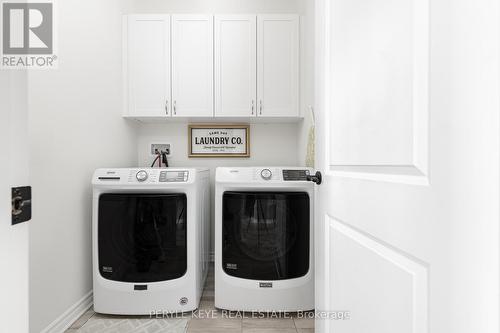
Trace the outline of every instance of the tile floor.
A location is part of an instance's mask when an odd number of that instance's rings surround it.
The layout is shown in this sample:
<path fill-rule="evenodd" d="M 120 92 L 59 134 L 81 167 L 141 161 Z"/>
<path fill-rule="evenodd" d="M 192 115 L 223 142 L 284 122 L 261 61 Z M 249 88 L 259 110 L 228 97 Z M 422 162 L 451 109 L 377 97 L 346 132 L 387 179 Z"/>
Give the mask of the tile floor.
<path fill-rule="evenodd" d="M 275 316 L 264 318 L 251 318 L 251 314 L 244 315 L 237 313 L 224 313 L 214 308 L 214 276 L 212 267 L 209 273 L 198 312 L 188 313 L 182 316 L 157 319 L 152 319 L 148 316 L 114 316 L 97 314 L 91 308 L 75 322 L 65 333 L 193 333 L 314 333 L 314 319 L 300 318 L 295 314 L 282 315 L 280 319 Z M 214 318 L 207 318 L 207 314 L 212 313 L 211 311 L 216 311 Z"/>

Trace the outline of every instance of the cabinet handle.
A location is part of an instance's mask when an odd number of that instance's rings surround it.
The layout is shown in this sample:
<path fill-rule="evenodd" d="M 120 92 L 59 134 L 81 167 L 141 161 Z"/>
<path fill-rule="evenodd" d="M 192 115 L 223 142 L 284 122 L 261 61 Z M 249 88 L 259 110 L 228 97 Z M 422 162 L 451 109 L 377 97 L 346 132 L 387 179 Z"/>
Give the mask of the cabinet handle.
<path fill-rule="evenodd" d="M 176 112 L 176 103 L 175 99 L 173 103 L 173 107 L 174 115 L 178 114 Z"/>
<path fill-rule="evenodd" d="M 254 106 L 255 102 L 256 101 L 252 100 L 251 105 L 251 114 L 254 115 Z"/>
<path fill-rule="evenodd" d="M 260 101 L 260 115 L 262 115 L 263 105 L 263 103 L 261 99 Z"/>
<path fill-rule="evenodd" d="M 165 103 L 165 107 L 166 115 L 170 114 L 168 112 L 168 101 L 167 99 Z"/>

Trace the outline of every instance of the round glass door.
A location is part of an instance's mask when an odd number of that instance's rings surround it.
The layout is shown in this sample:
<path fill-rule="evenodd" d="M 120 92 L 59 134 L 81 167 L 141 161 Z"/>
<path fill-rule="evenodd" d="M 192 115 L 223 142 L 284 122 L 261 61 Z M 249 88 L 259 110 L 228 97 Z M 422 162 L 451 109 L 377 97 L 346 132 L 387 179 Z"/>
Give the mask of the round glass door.
<path fill-rule="evenodd" d="M 295 278 L 306 275 L 309 268 L 309 259 L 310 201 L 307 193 L 299 192 L 225 192 L 223 196 L 223 269 L 229 275 L 248 279 L 263 280 L 279 280 Z"/>
<path fill-rule="evenodd" d="M 98 220 L 98 247 L 99 269 L 102 276 L 107 279 L 124 282 L 154 282 L 170 280 L 183 276 L 187 269 L 186 194 L 102 194 L 99 199 Z"/>

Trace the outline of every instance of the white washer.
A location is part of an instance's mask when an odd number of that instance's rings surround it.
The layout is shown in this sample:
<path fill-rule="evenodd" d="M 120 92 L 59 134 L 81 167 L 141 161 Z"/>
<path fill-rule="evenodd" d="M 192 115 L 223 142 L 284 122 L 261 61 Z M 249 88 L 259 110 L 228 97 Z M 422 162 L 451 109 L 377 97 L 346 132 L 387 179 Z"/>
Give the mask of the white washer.
<path fill-rule="evenodd" d="M 217 308 L 239 311 L 304 311 L 314 309 L 313 226 L 313 183 L 307 180 L 307 176 L 311 173 L 311 169 L 292 167 L 252 167 L 248 168 L 217 168 L 216 175 L 215 219 L 215 304 Z"/>
<path fill-rule="evenodd" d="M 126 315 L 148 315 L 154 312 L 184 312 L 194 310 L 198 307 L 209 266 L 210 236 L 210 206 L 209 169 L 147 168 L 136 168 L 132 169 L 97 169 L 93 177 L 93 218 L 92 227 L 94 310 L 99 313 Z"/>

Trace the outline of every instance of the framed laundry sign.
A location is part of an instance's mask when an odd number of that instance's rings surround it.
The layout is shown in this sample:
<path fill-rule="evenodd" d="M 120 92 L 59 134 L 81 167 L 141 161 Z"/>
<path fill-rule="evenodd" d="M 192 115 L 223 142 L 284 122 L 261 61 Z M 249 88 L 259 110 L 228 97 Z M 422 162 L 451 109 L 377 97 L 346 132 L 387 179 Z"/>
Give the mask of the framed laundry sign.
<path fill-rule="evenodd" d="M 207 124 L 208 125 L 188 125 L 189 147 L 189 157 L 250 157 L 250 132 L 249 125 Z"/>

